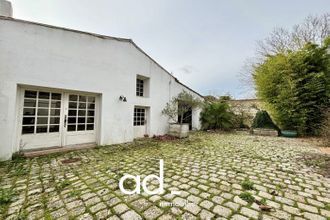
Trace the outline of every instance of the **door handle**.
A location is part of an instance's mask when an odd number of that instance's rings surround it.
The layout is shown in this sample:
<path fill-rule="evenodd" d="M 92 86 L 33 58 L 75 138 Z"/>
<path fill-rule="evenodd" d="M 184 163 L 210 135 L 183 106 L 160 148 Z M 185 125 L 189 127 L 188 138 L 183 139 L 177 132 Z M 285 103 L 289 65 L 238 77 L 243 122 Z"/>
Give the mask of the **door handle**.
<path fill-rule="evenodd" d="M 67 115 L 65 115 L 64 122 L 64 127 L 66 127 L 67 121 Z"/>

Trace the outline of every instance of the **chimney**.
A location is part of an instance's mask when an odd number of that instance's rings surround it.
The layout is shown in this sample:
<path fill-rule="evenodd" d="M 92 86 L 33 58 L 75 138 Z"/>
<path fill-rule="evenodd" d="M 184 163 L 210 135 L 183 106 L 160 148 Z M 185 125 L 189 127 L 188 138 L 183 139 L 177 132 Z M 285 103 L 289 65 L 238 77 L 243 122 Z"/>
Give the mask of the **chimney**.
<path fill-rule="evenodd" d="M 0 0 L 0 16 L 11 17 L 12 17 L 13 13 L 11 2 L 4 0 Z"/>

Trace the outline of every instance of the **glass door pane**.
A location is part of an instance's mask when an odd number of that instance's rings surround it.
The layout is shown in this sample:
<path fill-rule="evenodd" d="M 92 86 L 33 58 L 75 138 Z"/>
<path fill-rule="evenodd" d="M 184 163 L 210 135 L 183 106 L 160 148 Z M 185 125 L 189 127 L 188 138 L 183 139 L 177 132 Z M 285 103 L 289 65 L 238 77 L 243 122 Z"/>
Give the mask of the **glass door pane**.
<path fill-rule="evenodd" d="M 59 132 L 60 119 L 60 113 L 62 102 L 61 104 L 61 99 L 62 95 L 59 93 L 55 93 L 44 91 L 39 91 L 25 90 L 24 95 L 23 113 L 22 130 L 22 134 L 48 133 L 53 132 Z"/>
<path fill-rule="evenodd" d="M 69 95 L 68 112 L 68 124 L 67 131 L 71 132 L 74 131 L 79 131 L 94 130 L 95 107 L 95 97 L 89 96 L 79 95 L 75 95 L 71 94 L 73 95 Z"/>

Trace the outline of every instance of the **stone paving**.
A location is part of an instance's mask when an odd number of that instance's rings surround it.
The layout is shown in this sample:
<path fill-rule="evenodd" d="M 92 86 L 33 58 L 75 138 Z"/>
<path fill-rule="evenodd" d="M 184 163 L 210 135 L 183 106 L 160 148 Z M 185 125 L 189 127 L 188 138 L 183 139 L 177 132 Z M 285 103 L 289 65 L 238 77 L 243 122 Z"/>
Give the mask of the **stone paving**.
<path fill-rule="evenodd" d="M 250 219 L 330 219 L 330 180 L 322 176 L 299 159 L 301 154 L 320 152 L 299 139 L 288 139 L 276 137 L 263 137 L 238 134 L 223 134 L 198 132 L 183 140 L 169 141 L 141 140 L 128 144 L 99 147 L 95 149 L 85 150 L 30 159 L 18 159 L 12 162 L 0 163 L 0 219 L 161 219 L 235 219 L 239 220 Z M 118 187 L 119 179 L 126 173 L 143 177 L 150 174 L 159 174 L 159 159 L 164 159 L 165 191 L 162 195 L 149 195 L 145 192 L 133 195 L 124 195 Z M 149 190 L 158 188 L 158 180 L 152 180 L 148 186 Z M 123 185 L 129 189 L 134 189 L 134 183 L 128 181 Z M 173 190 L 182 192 L 178 195 L 170 194 Z M 73 163 L 62 163 L 66 158 Z M 77 157 L 81 161 L 74 161 Z"/>

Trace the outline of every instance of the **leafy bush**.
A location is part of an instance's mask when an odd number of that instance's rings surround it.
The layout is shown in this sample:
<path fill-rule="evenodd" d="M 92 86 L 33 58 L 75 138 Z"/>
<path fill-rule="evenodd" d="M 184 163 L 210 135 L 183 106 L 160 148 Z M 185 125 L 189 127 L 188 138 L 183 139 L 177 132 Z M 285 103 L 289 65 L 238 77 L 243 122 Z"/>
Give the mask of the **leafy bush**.
<path fill-rule="evenodd" d="M 162 110 L 162 114 L 167 115 L 171 121 L 176 123 L 183 124 L 185 118 L 192 116 L 190 115 L 184 115 L 192 109 L 198 107 L 202 104 L 201 100 L 198 98 L 196 98 L 191 94 L 183 90 L 182 92 L 177 95 L 177 96 L 172 98 L 172 100 L 166 104 L 165 108 Z M 177 120 L 181 119 L 180 120 L 180 121 Z"/>
<path fill-rule="evenodd" d="M 299 134 L 308 135 L 312 135 L 319 134 L 321 125 L 324 118 L 324 109 L 329 107 L 330 93 L 330 54 L 327 53 L 327 49 L 330 44 L 330 38 L 325 40 L 323 47 L 313 44 L 308 44 L 302 49 L 295 51 L 288 51 L 267 57 L 263 62 L 255 66 L 253 75 L 258 97 L 266 103 L 266 108 L 274 118 L 275 122 L 279 125 L 281 129 L 293 130 L 297 130 Z"/>
<path fill-rule="evenodd" d="M 258 111 L 253 121 L 252 126 L 254 128 L 263 128 L 274 129 L 278 130 L 280 129 L 276 126 L 267 112 L 268 111 Z"/>
<path fill-rule="evenodd" d="M 228 130 L 233 128 L 234 120 L 234 114 L 231 110 L 229 105 L 225 102 L 216 102 L 212 103 L 206 103 L 204 106 L 202 111 L 200 115 L 200 120 L 202 125 L 202 129 L 206 130 L 209 129 L 215 129 Z"/>

